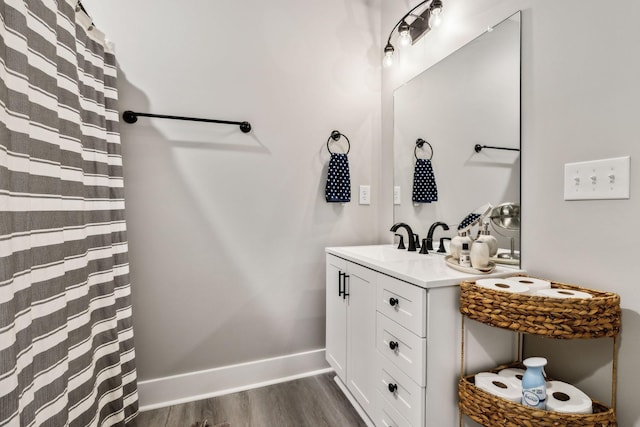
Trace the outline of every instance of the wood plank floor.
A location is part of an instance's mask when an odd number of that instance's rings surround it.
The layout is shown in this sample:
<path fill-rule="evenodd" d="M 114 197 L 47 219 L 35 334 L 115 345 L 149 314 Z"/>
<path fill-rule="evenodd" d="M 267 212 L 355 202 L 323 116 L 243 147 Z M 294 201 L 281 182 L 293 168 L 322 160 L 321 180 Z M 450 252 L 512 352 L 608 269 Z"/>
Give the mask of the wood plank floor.
<path fill-rule="evenodd" d="M 365 424 L 333 380 L 335 373 L 329 373 L 213 398 L 140 413 L 133 423 L 133 427 L 191 427 L 193 423 L 206 419 L 211 426 L 227 423 L 232 427 L 365 427 Z"/>

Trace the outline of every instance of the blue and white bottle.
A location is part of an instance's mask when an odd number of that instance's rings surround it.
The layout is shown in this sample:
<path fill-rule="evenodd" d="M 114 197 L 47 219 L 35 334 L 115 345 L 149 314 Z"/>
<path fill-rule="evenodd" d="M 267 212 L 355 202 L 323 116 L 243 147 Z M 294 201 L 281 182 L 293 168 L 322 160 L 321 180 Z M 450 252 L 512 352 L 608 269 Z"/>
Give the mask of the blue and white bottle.
<path fill-rule="evenodd" d="M 547 362 L 546 358 L 538 357 L 524 359 L 523 364 L 527 367 L 522 379 L 522 398 L 521 403 L 526 406 L 541 409 L 546 409 L 546 382 L 543 373 L 543 369 Z"/>

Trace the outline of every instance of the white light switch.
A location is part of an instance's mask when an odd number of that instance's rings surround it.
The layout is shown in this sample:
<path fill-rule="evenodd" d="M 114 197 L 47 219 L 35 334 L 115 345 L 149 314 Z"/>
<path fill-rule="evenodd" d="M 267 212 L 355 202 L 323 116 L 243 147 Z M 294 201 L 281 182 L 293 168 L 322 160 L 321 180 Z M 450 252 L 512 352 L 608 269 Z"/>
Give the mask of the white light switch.
<path fill-rule="evenodd" d="M 630 189 L 630 156 L 616 158 L 606 159 L 585 162 L 571 163 L 565 164 L 564 177 L 564 200 L 612 199 L 629 199 Z"/>
<path fill-rule="evenodd" d="M 360 185 L 359 190 L 359 204 L 362 205 L 370 205 L 370 186 L 368 185 Z"/>
<path fill-rule="evenodd" d="M 394 205 L 400 205 L 401 203 L 401 187 L 399 186 L 394 186 L 393 201 Z"/>

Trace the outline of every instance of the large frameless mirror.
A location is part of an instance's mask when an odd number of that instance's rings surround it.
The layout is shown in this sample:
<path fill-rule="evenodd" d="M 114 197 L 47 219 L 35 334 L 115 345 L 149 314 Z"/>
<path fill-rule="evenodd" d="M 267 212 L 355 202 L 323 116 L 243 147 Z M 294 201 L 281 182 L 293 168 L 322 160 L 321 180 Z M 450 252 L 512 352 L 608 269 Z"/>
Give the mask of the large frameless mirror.
<path fill-rule="evenodd" d="M 439 237 L 454 237 L 458 223 L 477 208 L 489 203 L 495 207 L 486 218 L 491 232 L 498 240 L 503 263 L 519 265 L 520 239 L 520 12 L 517 12 L 420 74 L 394 92 L 394 220 L 410 223 L 421 237 L 425 237 L 429 225 L 439 221 L 449 224 L 450 231 L 439 230 L 434 238 L 434 248 Z M 436 186 L 421 170 L 416 179 L 416 190 L 414 195 L 414 175 L 426 162 L 418 159 L 430 160 Z"/>

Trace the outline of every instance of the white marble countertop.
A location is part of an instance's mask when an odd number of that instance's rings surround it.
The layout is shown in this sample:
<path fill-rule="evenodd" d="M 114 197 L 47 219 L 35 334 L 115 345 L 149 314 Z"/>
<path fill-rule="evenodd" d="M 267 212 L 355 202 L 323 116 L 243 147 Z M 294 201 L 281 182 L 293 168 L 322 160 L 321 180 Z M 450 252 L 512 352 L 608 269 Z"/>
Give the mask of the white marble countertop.
<path fill-rule="evenodd" d="M 490 274 L 470 274 L 461 272 L 447 266 L 444 255 L 435 253 L 425 254 L 403 250 L 398 250 L 395 245 L 382 245 L 355 246 L 341 247 L 326 247 L 326 253 L 331 254 L 374 270 L 424 288 L 431 288 L 456 285 L 462 281 L 493 277 L 505 277 L 525 272 L 514 266 L 497 265 L 494 271 Z"/>

